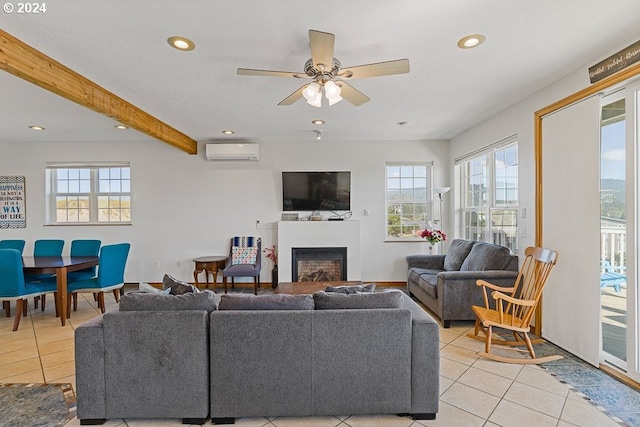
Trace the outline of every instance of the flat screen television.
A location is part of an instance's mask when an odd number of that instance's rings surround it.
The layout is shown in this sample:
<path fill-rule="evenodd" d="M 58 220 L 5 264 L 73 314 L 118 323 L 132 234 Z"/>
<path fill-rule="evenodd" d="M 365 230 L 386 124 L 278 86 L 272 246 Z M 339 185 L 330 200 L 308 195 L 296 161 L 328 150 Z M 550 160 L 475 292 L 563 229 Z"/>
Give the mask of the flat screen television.
<path fill-rule="evenodd" d="M 328 211 L 337 211 L 350 210 L 350 171 L 322 172 L 290 172 L 282 171 L 283 211 L 311 211 L 315 210 Z"/>

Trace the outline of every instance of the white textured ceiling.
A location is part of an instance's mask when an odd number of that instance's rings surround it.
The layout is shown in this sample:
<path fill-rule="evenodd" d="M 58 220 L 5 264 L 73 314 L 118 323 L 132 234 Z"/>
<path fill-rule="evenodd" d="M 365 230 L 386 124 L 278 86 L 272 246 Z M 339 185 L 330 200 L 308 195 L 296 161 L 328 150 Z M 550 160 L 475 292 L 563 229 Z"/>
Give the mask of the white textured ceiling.
<path fill-rule="evenodd" d="M 200 142 L 225 139 L 222 129 L 235 129 L 234 138 L 262 141 L 300 141 L 314 138 L 312 119 L 324 119 L 323 138 L 335 140 L 412 140 L 449 139 L 580 67 L 586 68 L 640 37 L 640 1 L 636 0 L 398 0 L 315 1 L 289 0 L 167 0 L 145 1 L 119 0 L 59 0 L 46 3 L 47 11 L 40 15 L 0 14 L 0 28 Z M 136 131 L 115 131 L 113 120 L 83 108 L 5 72 L 0 72 L 0 142 L 141 140 L 150 138 Z M 349 83 L 372 99 L 358 108 L 344 101 L 331 107 L 314 108 L 301 101 L 281 108 L 276 104 L 303 84 L 300 80 L 236 75 L 237 67 L 301 72 L 309 56 L 308 29 L 335 33 L 335 55 L 345 67 L 408 57 L 411 70 L 409 74 L 354 80 Z M 455 45 L 461 37 L 475 33 L 483 33 L 488 40 L 477 49 L 461 50 Z M 183 52 L 170 48 L 165 39 L 175 35 L 186 36 L 196 43 L 195 51 Z M 48 129 L 36 133 L 26 127 L 35 123 Z"/>

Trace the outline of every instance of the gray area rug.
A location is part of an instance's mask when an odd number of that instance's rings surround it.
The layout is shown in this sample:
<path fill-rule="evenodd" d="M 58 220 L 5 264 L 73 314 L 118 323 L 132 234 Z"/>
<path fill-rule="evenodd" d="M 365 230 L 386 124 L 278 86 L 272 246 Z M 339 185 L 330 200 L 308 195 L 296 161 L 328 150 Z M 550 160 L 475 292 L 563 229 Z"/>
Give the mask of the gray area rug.
<path fill-rule="evenodd" d="M 76 416 L 76 397 L 71 384 L 65 383 L 63 384 L 0 384 L 0 427 L 51 427 L 62 426 Z"/>

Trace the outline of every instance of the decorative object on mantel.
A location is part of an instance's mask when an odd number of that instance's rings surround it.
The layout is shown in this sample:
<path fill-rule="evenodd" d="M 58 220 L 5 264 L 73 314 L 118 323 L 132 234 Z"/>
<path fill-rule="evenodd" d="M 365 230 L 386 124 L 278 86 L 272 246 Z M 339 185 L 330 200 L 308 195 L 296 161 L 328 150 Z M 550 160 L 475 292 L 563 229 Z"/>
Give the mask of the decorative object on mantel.
<path fill-rule="evenodd" d="M 272 275 L 272 287 L 273 289 L 277 288 L 278 284 L 278 264 L 277 266 L 278 257 L 275 245 L 273 245 L 269 248 L 266 248 L 262 251 L 265 253 L 265 257 L 273 262 Z"/>
<path fill-rule="evenodd" d="M 26 207 L 25 180 L 25 176 L 0 176 L 0 229 L 5 228 L 26 228 Z"/>
<path fill-rule="evenodd" d="M 299 219 L 299 214 L 297 213 L 290 213 L 284 212 L 281 217 L 282 221 L 298 221 Z"/>
<path fill-rule="evenodd" d="M 340 213 L 336 211 L 330 211 L 334 214 L 332 216 L 327 219 L 330 221 L 343 220 L 348 219 L 352 217 L 352 211 L 349 210 L 342 213 Z"/>
<path fill-rule="evenodd" d="M 312 221 L 322 221 L 323 219 L 323 217 L 319 210 L 314 210 L 316 211 L 313 211 L 309 218 Z"/>

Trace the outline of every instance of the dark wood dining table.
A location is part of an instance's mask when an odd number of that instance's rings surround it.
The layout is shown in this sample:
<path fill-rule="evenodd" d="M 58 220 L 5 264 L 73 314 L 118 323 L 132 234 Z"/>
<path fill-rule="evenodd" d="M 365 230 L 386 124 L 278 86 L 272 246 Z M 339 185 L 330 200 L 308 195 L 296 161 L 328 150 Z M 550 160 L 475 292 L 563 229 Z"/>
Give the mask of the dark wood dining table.
<path fill-rule="evenodd" d="M 58 304 L 62 327 L 65 326 L 67 315 L 67 273 L 92 267 L 98 265 L 99 258 L 96 256 L 87 256 L 73 257 L 69 256 L 53 257 L 44 257 L 22 256 L 24 274 L 56 274 L 57 292 L 56 303 Z"/>

